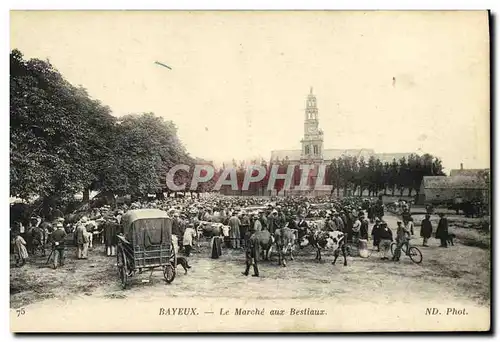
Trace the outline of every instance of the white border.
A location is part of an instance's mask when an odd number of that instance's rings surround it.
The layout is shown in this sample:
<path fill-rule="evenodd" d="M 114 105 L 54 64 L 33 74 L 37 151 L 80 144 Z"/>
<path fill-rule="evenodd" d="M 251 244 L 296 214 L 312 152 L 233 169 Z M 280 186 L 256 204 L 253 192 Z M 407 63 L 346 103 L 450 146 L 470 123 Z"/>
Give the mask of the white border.
<path fill-rule="evenodd" d="M 2 63 L 2 88 L 1 95 L 2 107 L 5 113 L 9 113 L 9 86 L 8 82 L 9 64 L 8 54 L 10 50 L 9 37 L 9 10 L 31 9 L 35 10 L 54 9 L 96 9 L 100 10 L 111 9 L 165 9 L 179 10 L 186 9 L 198 10 L 209 9 L 233 9 L 284 10 L 305 9 L 372 10 L 415 10 L 419 9 L 440 10 L 479 10 L 490 9 L 494 13 L 499 13 L 500 1 L 496 0 L 471 0 L 467 1 L 461 0 L 448 1 L 442 0 L 399 1 L 349 0 L 329 1 L 311 0 L 307 1 L 283 0 L 265 1 L 261 0 L 251 1 L 245 0 L 233 1 L 229 0 L 195 1 L 154 1 L 150 0 L 122 1 L 93 0 L 81 1 L 56 0 L 34 1 L 19 0 L 15 1 L 2 1 L 2 9 L 0 21 L 2 29 L 2 36 L 0 41 L 7 46 L 0 56 Z M 5 256 L 1 265 L 2 277 L 1 285 L 3 290 L 2 305 L 2 332 L 6 340 L 13 340 L 14 336 L 9 332 L 9 318 L 8 314 L 9 302 L 9 281 L 8 248 L 1 248 Z M 2 179 L 1 190 L 4 195 L 0 208 L 2 215 L 6 221 L 9 214 L 7 210 L 9 186 L 9 179 L 8 166 L 1 170 Z M 0 152 L 5 166 L 8 165 L 9 151 L 8 138 L 9 134 L 8 125 L 0 125 L 2 141 L 0 145 Z M 3 231 L 5 235 L 3 241 L 7 242 L 7 224 L 3 224 Z M 101 341 L 112 337 L 92 337 L 93 340 Z M 161 336 L 170 340 L 177 340 L 179 337 L 167 336 Z M 491 77 L 497 76 L 498 70 L 498 54 L 496 54 L 496 67 L 497 73 Z M 496 138 L 494 141 L 497 153 L 500 149 Z M 497 87 L 491 96 L 499 95 Z M 498 174 L 495 167 L 494 180 L 498 179 Z M 494 200 L 495 209 L 499 210 L 499 204 Z M 271 337 L 258 336 L 259 339 L 271 339 Z M 330 336 L 334 339 L 342 339 L 346 337 Z M 498 252 L 493 264 L 496 265 L 498 260 Z M 51 319 L 57 319 L 57 311 Z M 500 125 L 497 119 L 495 130 Z M 55 336 L 47 336 L 46 339 L 53 339 Z M 139 337 L 132 337 L 136 340 L 142 339 Z M 118 340 L 124 337 L 113 337 Z M 496 241 L 500 234 L 496 233 Z M 496 44 L 498 39 L 494 34 Z M 288 336 L 281 336 L 281 338 L 288 338 Z M 305 336 L 301 338 L 311 338 Z"/>

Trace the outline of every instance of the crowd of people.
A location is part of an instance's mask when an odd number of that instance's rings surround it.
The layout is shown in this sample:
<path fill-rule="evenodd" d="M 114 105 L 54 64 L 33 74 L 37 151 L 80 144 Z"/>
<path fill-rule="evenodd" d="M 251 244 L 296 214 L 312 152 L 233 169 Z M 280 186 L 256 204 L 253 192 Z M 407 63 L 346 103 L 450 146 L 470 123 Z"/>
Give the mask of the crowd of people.
<path fill-rule="evenodd" d="M 402 220 L 397 222 L 395 233 L 384 220 L 385 207 L 381 195 L 378 199 L 346 198 L 342 199 L 295 197 L 264 198 L 260 197 L 232 197 L 213 194 L 202 198 L 189 197 L 118 204 L 112 208 L 108 205 L 84 210 L 64 216 L 59 210 L 49 219 L 33 216 L 25 228 L 19 221 L 11 230 L 11 238 L 18 266 L 23 266 L 30 254 L 40 253 L 45 256 L 45 246 L 50 246 L 52 264 L 54 268 L 64 265 L 66 247 L 71 244 L 76 245 L 77 259 L 86 259 L 95 239 L 104 245 L 106 256 L 116 256 L 117 236 L 121 231 L 120 224 L 122 215 L 129 210 L 137 209 L 154 208 L 166 211 L 172 219 L 172 235 L 176 236 L 179 246 L 179 251 L 190 257 L 195 240 L 200 237 L 197 230 L 200 222 L 216 222 L 230 227 L 229 236 L 225 242 L 228 248 L 247 250 L 247 257 L 258 258 L 250 253 L 249 237 L 257 231 L 268 230 L 272 235 L 278 229 L 285 227 L 297 229 L 299 237 L 312 227 L 326 231 L 340 231 L 344 233 L 347 241 L 355 244 L 362 240 L 373 240 L 373 246 L 381 252 L 384 260 L 389 259 L 389 248 L 394 239 L 398 245 L 391 260 L 398 261 L 403 247 L 414 233 L 414 223 L 409 207 L 403 209 Z M 428 242 L 433 232 L 432 222 L 428 213 L 421 224 L 420 234 L 423 239 L 422 246 L 428 246 Z M 441 240 L 441 247 L 447 247 L 448 223 L 442 214 L 435 236 Z"/>

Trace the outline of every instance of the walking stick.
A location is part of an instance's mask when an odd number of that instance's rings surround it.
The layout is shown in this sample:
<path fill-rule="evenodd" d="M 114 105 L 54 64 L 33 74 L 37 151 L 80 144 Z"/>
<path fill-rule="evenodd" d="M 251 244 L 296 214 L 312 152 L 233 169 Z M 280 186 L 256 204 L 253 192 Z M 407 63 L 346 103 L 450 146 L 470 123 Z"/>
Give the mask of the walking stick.
<path fill-rule="evenodd" d="M 52 247 L 51 253 L 50 253 L 48 258 L 45 264 L 47 265 L 48 264 L 55 249 L 53 248 Z"/>

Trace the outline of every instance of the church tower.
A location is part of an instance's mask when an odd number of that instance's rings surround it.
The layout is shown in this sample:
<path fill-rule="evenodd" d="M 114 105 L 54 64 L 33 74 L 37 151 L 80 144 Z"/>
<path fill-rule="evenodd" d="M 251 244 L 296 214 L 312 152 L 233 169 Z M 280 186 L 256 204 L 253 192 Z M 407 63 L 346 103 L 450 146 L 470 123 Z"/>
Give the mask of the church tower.
<path fill-rule="evenodd" d="M 311 87 L 309 95 L 307 96 L 305 113 L 304 130 L 304 136 L 301 142 L 302 146 L 301 159 L 302 162 L 321 162 L 323 159 L 323 131 L 319 128 L 318 111 L 316 98 Z"/>

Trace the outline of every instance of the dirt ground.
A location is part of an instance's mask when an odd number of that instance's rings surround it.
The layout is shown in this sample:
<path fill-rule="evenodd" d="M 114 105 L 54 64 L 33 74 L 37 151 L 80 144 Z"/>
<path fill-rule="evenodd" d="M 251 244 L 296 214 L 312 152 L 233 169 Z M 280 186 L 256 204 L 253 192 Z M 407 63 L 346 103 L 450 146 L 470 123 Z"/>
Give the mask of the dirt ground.
<path fill-rule="evenodd" d="M 220 259 L 211 260 L 207 241 L 189 260 L 192 267 L 186 276 L 180 265 L 176 277 L 172 284 L 166 285 L 161 271 L 154 272 L 149 280 L 149 271 L 132 278 L 129 288 L 122 290 L 119 281 L 115 257 L 105 257 L 103 246 L 97 246 L 89 252 L 89 260 L 76 260 L 74 247 L 68 251 L 65 267 L 55 270 L 45 265 L 46 258 L 33 258 L 23 268 L 16 268 L 11 259 L 10 290 L 10 301 L 11 309 L 45 306 L 55 306 L 68 300 L 89 298 L 106 301 L 112 300 L 169 297 L 214 297 L 257 299 L 304 299 L 336 296 L 341 302 L 382 304 L 390 302 L 414 303 L 448 301 L 455 301 L 488 308 L 490 304 L 490 250 L 462 244 L 458 239 L 454 246 L 446 249 L 438 247 L 438 240 L 430 239 L 430 247 L 419 247 L 423 255 L 423 262 L 418 265 L 405 256 L 397 263 L 380 260 L 380 255 L 374 253 L 368 258 L 348 257 L 348 266 L 344 267 L 341 256 L 335 266 L 331 264 L 332 254 L 326 254 L 321 264 L 314 261 L 314 251 L 308 248 L 297 251 L 295 261 L 289 261 L 286 268 L 277 266 L 277 257 L 271 262 L 260 262 L 261 278 L 245 277 L 241 273 L 244 269 L 244 254 L 240 251 L 225 249 Z M 397 218 L 391 215 L 384 217 L 391 228 L 396 227 Z M 416 227 L 415 238 L 411 241 L 415 245 L 420 246 L 419 227 Z"/>

